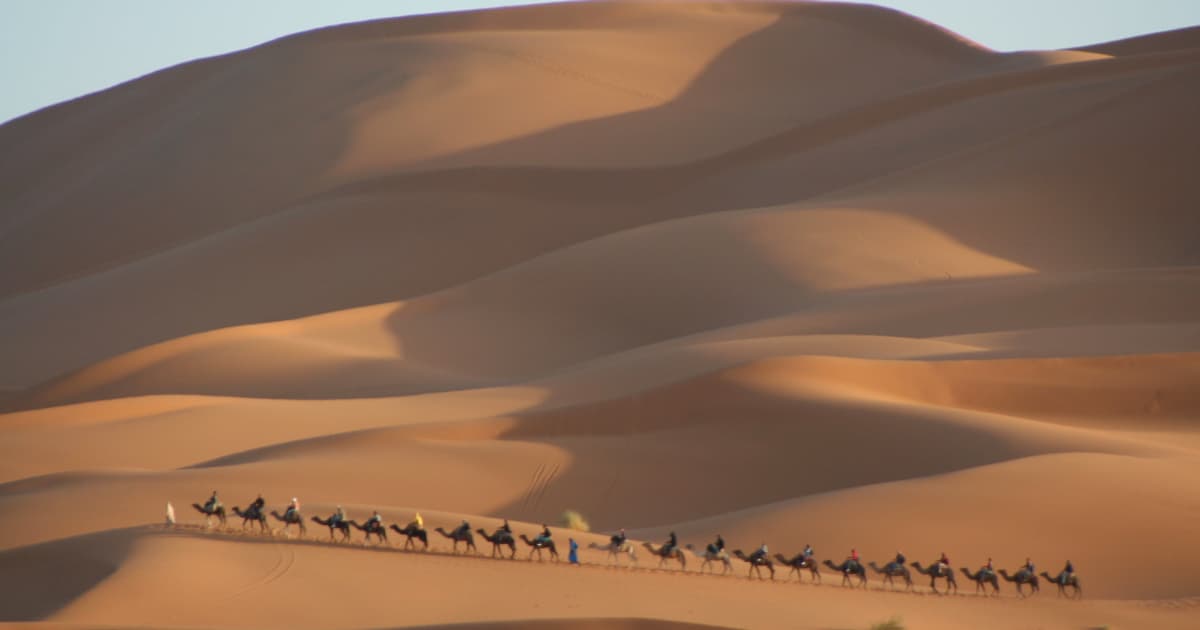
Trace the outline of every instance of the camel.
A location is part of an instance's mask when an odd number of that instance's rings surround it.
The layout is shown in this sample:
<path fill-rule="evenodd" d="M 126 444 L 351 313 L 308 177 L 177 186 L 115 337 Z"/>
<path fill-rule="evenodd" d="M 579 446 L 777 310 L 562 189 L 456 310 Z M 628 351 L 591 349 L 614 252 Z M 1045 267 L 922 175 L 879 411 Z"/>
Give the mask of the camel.
<path fill-rule="evenodd" d="M 298 511 L 289 509 L 282 515 L 273 509 L 270 514 L 277 520 L 284 522 L 284 532 L 288 532 L 291 525 L 295 524 L 299 526 L 300 536 L 303 537 L 306 533 L 306 527 L 303 519 L 301 515 Z"/>
<path fill-rule="evenodd" d="M 989 584 L 993 587 L 993 596 L 999 596 L 999 579 L 994 571 L 986 574 L 984 573 L 984 569 L 979 570 L 973 574 L 966 568 L 960 568 L 963 574 L 971 580 L 976 583 L 976 591 L 977 595 L 982 589 L 984 595 L 987 595 L 987 585 Z"/>
<path fill-rule="evenodd" d="M 264 534 L 268 529 L 266 517 L 261 508 L 252 507 L 243 513 L 238 506 L 233 506 L 232 511 L 236 516 L 243 518 L 243 530 L 250 523 L 257 523 Z"/>
<path fill-rule="evenodd" d="M 660 560 L 657 568 L 662 568 L 664 564 L 667 560 L 674 559 L 679 561 L 682 570 L 686 571 L 686 557 L 680 547 L 668 547 L 665 545 L 661 547 L 657 547 L 650 542 L 644 542 L 643 547 L 647 549 L 652 555 L 658 556 Z"/>
<path fill-rule="evenodd" d="M 634 545 L 630 541 L 626 540 L 620 543 L 612 542 L 606 545 L 593 542 L 588 545 L 590 549 L 602 550 L 606 551 L 611 559 L 613 564 L 619 564 L 619 555 L 623 553 L 628 554 L 633 564 L 637 564 L 637 559 Z"/>
<path fill-rule="evenodd" d="M 829 559 L 822 562 L 829 568 L 842 574 L 843 578 L 842 585 L 849 585 L 854 586 L 850 582 L 850 576 L 855 574 L 859 579 L 859 585 L 866 590 L 868 581 L 865 568 L 861 562 L 855 562 L 854 567 L 848 567 L 850 561 L 848 560 L 839 565 L 835 565 Z"/>
<path fill-rule="evenodd" d="M 757 574 L 760 579 L 764 579 L 761 573 L 761 569 L 765 567 L 770 571 L 770 579 L 774 581 L 774 576 L 775 572 L 773 564 L 768 557 L 761 555 L 746 556 L 741 550 L 734 550 L 733 555 L 738 558 L 749 563 L 750 567 L 748 574 L 748 579 Z"/>
<path fill-rule="evenodd" d="M 394 524 L 390 526 L 392 530 L 407 537 L 403 548 L 407 549 L 411 547 L 415 549 L 415 544 L 413 541 L 414 537 L 422 542 L 426 551 L 429 545 L 427 531 L 419 527 L 414 523 L 409 523 L 406 527 L 401 528 Z"/>
<path fill-rule="evenodd" d="M 709 567 L 711 572 L 712 563 L 720 561 L 723 565 L 722 576 L 733 570 L 730 554 L 723 548 L 719 549 L 713 544 L 707 545 L 703 552 L 697 550 L 690 544 L 684 546 L 703 560 L 700 569 L 700 573 L 704 572 L 705 567 Z"/>
<path fill-rule="evenodd" d="M 342 534 L 342 541 L 349 542 L 351 538 L 350 527 L 348 522 L 344 520 L 335 522 L 333 519 L 324 520 L 317 516 L 313 516 L 311 520 L 316 523 L 328 527 L 330 538 L 333 541 L 335 529 Z"/>
<path fill-rule="evenodd" d="M 370 541 L 371 536 L 374 535 L 378 537 L 378 543 L 383 544 L 387 543 L 387 535 L 385 526 L 381 522 L 377 521 L 368 520 L 365 525 L 360 524 L 355 520 L 348 520 L 347 522 L 350 526 L 363 532 L 365 536 L 364 544 Z"/>
<path fill-rule="evenodd" d="M 802 582 L 802 569 L 807 569 L 810 573 L 814 582 L 821 583 L 821 576 L 819 570 L 818 563 L 811 557 L 806 558 L 803 553 L 798 554 L 790 560 L 778 552 L 775 557 L 779 564 L 790 567 L 789 578 L 792 572 L 796 573 L 798 581 Z"/>
<path fill-rule="evenodd" d="M 515 558 L 516 548 L 515 542 L 511 533 L 501 529 L 496 531 L 494 535 L 487 534 L 486 531 L 481 528 L 476 531 L 483 539 L 492 544 L 493 548 L 492 557 L 496 557 L 498 553 L 502 556 L 501 546 L 507 546 L 511 549 L 510 559 Z"/>
<path fill-rule="evenodd" d="M 452 532 L 446 532 L 441 526 L 435 530 L 446 538 L 450 538 L 454 543 L 454 547 L 453 551 L 457 553 L 457 546 L 459 542 L 465 542 L 467 550 L 473 550 L 477 553 L 479 553 L 474 541 L 474 537 L 470 530 L 457 529 Z"/>
<path fill-rule="evenodd" d="M 1058 595 L 1061 597 L 1065 596 L 1070 599 L 1082 599 L 1082 592 L 1077 575 L 1072 575 L 1068 578 L 1065 577 L 1065 572 L 1061 574 L 1056 578 L 1053 578 L 1044 571 L 1040 573 L 1042 578 L 1058 586 Z M 1072 587 L 1073 593 L 1066 593 L 1066 587 Z"/>
<path fill-rule="evenodd" d="M 935 593 L 939 593 L 936 587 L 936 580 L 940 578 L 947 580 L 947 589 L 946 594 L 950 594 L 952 587 L 954 593 L 957 593 L 957 586 L 955 577 L 953 571 L 947 566 L 942 569 L 939 562 L 926 569 L 918 562 L 911 562 L 911 566 L 917 570 L 920 574 L 930 576 L 931 578 L 931 588 Z"/>
<path fill-rule="evenodd" d="M 1022 567 L 1015 575 L 1010 577 L 1006 570 L 1002 569 L 998 571 L 999 575 L 1006 581 L 1015 583 L 1018 596 L 1022 598 L 1027 597 L 1023 591 L 1023 587 L 1028 584 L 1031 588 L 1031 594 L 1035 594 L 1040 591 L 1038 577 Z"/>
<path fill-rule="evenodd" d="M 553 561 L 557 562 L 559 557 L 553 540 L 540 538 L 531 541 L 525 534 L 521 534 L 520 539 L 526 544 L 531 547 L 529 558 L 531 560 L 534 553 L 538 553 L 539 562 L 543 560 L 542 551 L 544 549 L 548 550 Z"/>
<path fill-rule="evenodd" d="M 213 516 L 217 517 L 222 527 L 226 526 L 226 513 L 224 507 L 219 505 L 214 508 L 208 509 L 194 502 L 191 506 L 205 516 L 205 526 L 210 527 L 210 521 Z"/>
<path fill-rule="evenodd" d="M 867 564 L 873 571 L 884 576 L 883 580 L 890 588 L 894 586 L 894 577 L 901 577 L 904 579 L 906 590 L 912 591 L 914 587 L 911 576 L 911 571 L 905 566 L 896 562 L 890 562 L 882 568 L 878 567 L 876 563 L 872 561 Z"/>

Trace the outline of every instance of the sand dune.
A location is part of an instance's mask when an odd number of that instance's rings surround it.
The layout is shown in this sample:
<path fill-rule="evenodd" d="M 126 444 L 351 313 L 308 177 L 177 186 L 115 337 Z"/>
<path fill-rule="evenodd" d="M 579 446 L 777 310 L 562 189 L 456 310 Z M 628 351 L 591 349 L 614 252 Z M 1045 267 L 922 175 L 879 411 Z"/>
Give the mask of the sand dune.
<path fill-rule="evenodd" d="M 1034 129 L 1071 129 L 1081 113 L 1121 94 L 1195 65 L 1195 54 L 1187 52 L 1051 65 L 1036 60 L 1015 65 L 1011 55 L 995 55 L 958 43 L 936 29 L 917 28 L 919 37 L 882 40 L 896 47 L 854 61 L 856 70 L 829 77 L 798 75 L 784 83 L 768 74 L 741 72 L 741 66 L 776 58 L 777 46 L 832 40 L 843 47 L 874 34 L 869 23 L 861 26 L 863 34 L 832 36 L 825 27 L 833 17 L 807 15 L 816 8 L 803 5 L 787 8 L 786 19 L 771 16 L 783 8 L 746 8 L 727 13 L 679 7 L 653 9 L 682 14 L 673 39 L 655 28 L 642 37 L 656 48 L 641 54 L 636 46 L 605 47 L 629 51 L 622 63 L 664 58 L 658 47 L 668 47 L 687 66 L 674 72 L 679 82 L 705 83 L 704 72 L 716 72 L 719 79 L 688 98 L 709 114 L 684 129 L 635 130 L 638 141 L 620 144 L 621 152 L 607 168 L 557 168 L 570 160 L 597 154 L 597 139 L 628 133 L 633 120 L 589 113 L 581 131 L 561 124 L 547 129 L 537 156 L 524 146 L 534 141 L 523 134 L 457 155 L 440 167 L 427 160 L 410 168 L 389 163 L 380 170 L 319 178 L 296 175 L 314 183 L 310 191 L 295 190 L 266 204 L 254 201 L 240 210 L 231 188 L 221 188 L 218 204 L 229 216 L 190 210 L 193 205 L 210 203 L 193 195 L 157 202 L 146 194 L 147 213 L 166 206 L 188 216 L 176 222 L 163 216 L 150 223 L 131 216 L 127 220 L 139 229 L 122 231 L 123 238 L 154 238 L 160 223 L 163 231 L 191 229 L 188 234 L 164 236 L 154 243 L 123 250 L 125 258 L 64 270 L 62 277 L 38 280 L 41 290 L 11 298 L 0 307 L 4 330 L 19 331 L 4 340 L 21 365 L 3 364 L 3 385 L 24 387 L 137 347 L 219 327 L 288 318 L 432 293 L 564 247 L 624 229 L 697 213 L 780 205 L 839 190 L 920 164 L 961 155 L 963 151 Z M 1189 125 L 1191 116 L 1161 116 L 1128 109 L 1155 110 L 1187 101 L 1159 88 L 1154 94 L 1137 93 L 1134 103 L 1109 113 L 1086 131 L 1092 138 L 1125 132 L 1156 148 L 1106 154 L 1116 143 L 1100 146 L 1081 161 L 1076 153 L 1061 155 L 1076 139 L 1050 139 L 1035 149 L 1054 169 L 1069 166 L 1071 176 L 1045 175 L 1054 185 L 1029 185 L 1044 169 L 1013 173 L 1010 166 L 996 170 L 986 192 L 973 181 L 968 192 L 957 182 L 930 184 L 956 193 L 940 200 L 915 199 L 888 190 L 885 208 L 874 208 L 878 197 L 838 199 L 838 206 L 909 213 L 971 246 L 993 248 L 985 252 L 1041 269 L 1047 261 L 1067 262 L 1087 255 L 1086 264 L 1123 265 L 1113 257 L 1136 248 L 1120 247 L 1103 234 L 1172 228 L 1136 242 L 1178 237 L 1196 228 L 1182 211 L 1156 221 L 1123 222 L 1133 214 L 1118 212 L 1132 202 L 1170 210 L 1172 195 L 1139 198 L 1124 182 L 1140 180 L 1194 199 L 1190 181 L 1158 181 L 1181 171 L 1170 165 L 1194 157 L 1187 132 L 1171 125 Z M 255 174 L 247 194 L 268 195 L 260 164 L 293 174 L 309 167 L 292 163 L 293 157 L 330 155 L 315 144 L 294 152 L 286 147 L 297 136 L 275 116 L 269 125 L 255 120 L 252 131 L 213 138 L 262 138 L 269 160 L 253 152 L 194 145 L 199 161 L 222 151 L 245 157 L 253 167 L 228 162 L 238 181 Z M 52 265 L 28 262 L 54 248 L 49 241 L 13 231 L 46 222 L 48 232 L 61 223 L 50 210 L 34 211 L 20 199 L 59 197 L 23 188 L 11 191 L 12 222 L 5 252 L 42 274 L 87 257 L 77 241 L 70 246 L 78 255 L 55 258 Z M 695 38 L 720 46 L 710 31 L 746 38 L 756 24 L 775 20 L 782 31 L 745 51 L 697 68 Z M 714 103 L 740 93 L 760 94 L 752 119 L 774 125 L 760 130 L 739 130 L 737 136 L 699 151 L 681 140 L 713 138 L 731 128 L 727 106 Z M 844 99 L 799 125 L 794 113 L 799 103 L 778 98 L 781 84 L 794 100 L 842 93 L 842 75 L 861 76 L 874 92 L 859 105 Z M 348 81 L 346 67 L 357 68 L 368 78 L 382 57 L 369 46 L 323 62 L 321 72 L 336 72 L 337 81 Z M 537 87 L 503 92 L 504 84 L 493 87 L 526 113 L 521 93 L 557 94 L 575 85 L 558 74 L 540 72 Z M 1192 250 L 1177 240 L 1173 247 L 1146 250 L 1133 264 L 1173 264 Z M 104 194 L 122 195 L 128 185 L 92 178 L 117 192 L 81 191 L 90 205 L 132 213 L 125 203 L 101 204 Z M 625 166 L 631 160 L 657 147 L 682 147 L 678 155 L 654 161 L 650 170 Z M 908 47 L 957 50 L 954 72 L 936 59 L 896 51 Z M 458 97 L 427 95 L 405 98 L 402 92 L 391 100 L 441 110 Z M 986 154 L 1007 164 L 1029 164 L 1025 147 L 1000 146 Z M 342 107 L 328 98 L 296 94 L 288 111 Z M 956 223 L 958 203 L 964 198 L 987 207 L 969 226 Z M 126 322 L 130 310 L 169 313 L 133 330 Z M 887 94 L 878 94 L 879 77 L 915 77 Z M 8 124 L 0 132 L 15 134 L 37 126 L 37 114 Z M 58 308 L 64 301 L 85 306 L 92 315 L 81 322 Z M 724 89 L 731 73 L 762 82 L 755 88 Z M 38 349 L 69 334 L 73 342 L 52 357 Z M 181 189 L 154 175 L 138 175 L 168 195 Z M 276 51 L 297 46 L 302 37 L 265 48 L 261 54 L 295 58 Z M 278 96 L 238 90 L 235 98 L 274 103 Z M 86 240 L 86 247 L 124 248 L 120 239 Z M 590 104 L 596 100 L 572 93 L 549 101 Z M 1077 225 L 1094 227 L 1091 238 L 1055 229 Z M 792 29 L 821 29 L 822 37 L 791 38 Z M 1167 84 L 1185 92 L 1195 82 L 1182 75 Z M 907 71 L 877 65 L 880 58 L 913 66 Z M 1096 204 L 1115 209 L 1102 220 L 1090 209 Z M 590 66 L 624 68 L 615 61 L 590 59 Z M 356 103 L 338 83 L 326 91 Z M 1113 168 L 1132 171 L 1127 179 L 1106 176 Z M 838 18 L 853 27 L 862 11 Z M 778 108 L 780 120 L 760 111 L 763 106 Z M 186 66 L 153 77 L 156 81 L 191 68 Z M 654 104 L 639 103 L 636 112 L 656 112 Z M 1009 219 L 1014 206 L 1028 208 L 1027 214 Z M 579 207 L 579 212 L 560 213 L 563 203 Z M 387 146 L 409 147 L 421 144 L 397 140 Z M 61 111 L 44 111 L 48 126 Z M 192 226 L 197 221 L 225 221 L 221 225 Z M 314 47 L 335 44 L 315 35 Z M 445 128 L 431 125 L 403 125 L 404 129 Z M 86 222 L 67 222 L 81 230 L 93 230 Z M 670 24 L 674 18 L 663 17 L 645 24 Z M 1056 190 L 1054 197 L 1036 196 L 1038 190 Z M 997 251 L 1024 242 L 1019 252 Z M 41 180 L 13 176 L 13 184 Z M 207 115 L 219 118 L 233 103 Z M 930 129 L 954 129 L 953 133 L 930 133 Z M 116 139 L 143 137 L 133 131 Z M 573 60 L 578 55 L 564 51 L 560 57 Z M 461 64 L 489 68 L 485 61 Z M 13 168 L 33 168 L 27 159 Z M 208 101 L 185 101 L 195 108 Z M 578 41 L 575 30 L 564 41 Z M 494 109 L 499 95 L 488 95 Z M 671 135 L 653 141 L 655 132 Z M 305 80 L 320 85 L 319 75 Z M 466 98 L 468 108 L 480 99 Z M 611 31 L 596 34 L 602 41 Z"/>
<path fill-rule="evenodd" d="M 1195 102 L 1200 85 L 1200 49 L 1194 28 L 1064 50 L 999 53 L 911 16 L 862 4 L 599 2 L 551 5 L 384 20 L 305 32 L 240 52 L 178 66 L 0 125 L 0 567 L 0 620 L 37 627 L 863 628 L 899 615 L 908 627 L 1194 627 L 1200 574 L 1192 524 L 1200 513 L 1200 266 Z M 925 563 L 948 551 L 957 567 L 1016 566 L 1029 556 L 1051 573 L 1070 557 L 1086 587 L 1084 602 L 1058 600 L 1052 587 L 1019 604 L 1007 583 L 999 600 L 953 597 L 867 592 L 785 583 L 726 578 L 604 568 L 604 553 L 584 549 L 585 567 L 454 557 L 437 533 L 429 555 L 333 544 L 315 523 L 305 539 L 203 529 L 193 508 L 216 487 L 229 508 L 263 495 L 275 510 L 297 495 L 309 517 L 343 506 L 360 522 L 376 509 L 392 524 L 422 513 L 431 527 L 512 525 L 529 536 L 550 522 L 559 541 L 601 542 L 617 527 L 654 542 L 673 531 L 697 546 L 721 532 L 732 547 L 793 553 L 812 542 L 820 559 L 840 560 L 852 546 L 879 562 L 900 550 Z M 566 509 L 582 512 L 593 533 L 557 528 Z M 182 527 L 161 526 L 169 500 Z"/>

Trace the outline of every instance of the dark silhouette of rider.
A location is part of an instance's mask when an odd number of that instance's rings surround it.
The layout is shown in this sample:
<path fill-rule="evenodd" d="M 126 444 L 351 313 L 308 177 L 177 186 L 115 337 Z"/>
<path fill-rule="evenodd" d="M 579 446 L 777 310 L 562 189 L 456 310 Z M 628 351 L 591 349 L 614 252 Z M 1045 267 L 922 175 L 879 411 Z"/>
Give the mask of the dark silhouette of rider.
<path fill-rule="evenodd" d="M 217 492 L 215 489 L 210 497 L 204 505 L 204 510 L 208 512 L 214 511 L 221 506 L 218 496 Z"/>
<path fill-rule="evenodd" d="M 677 537 L 675 532 L 671 531 L 669 535 L 669 539 L 664 546 L 663 553 L 665 554 L 673 550 L 677 545 Z"/>
<path fill-rule="evenodd" d="M 621 528 L 618 534 L 614 534 L 610 539 L 612 544 L 618 549 L 623 546 L 627 539 L 626 533 L 624 528 Z"/>
<path fill-rule="evenodd" d="M 260 493 L 257 498 L 250 504 L 246 512 L 253 517 L 259 515 L 265 504 L 265 500 Z"/>
<path fill-rule="evenodd" d="M 453 536 L 460 537 L 466 534 L 470 530 L 470 526 L 467 520 L 464 519 L 461 523 L 452 533 Z"/>
<path fill-rule="evenodd" d="M 726 545 L 725 541 L 724 541 L 722 536 L 718 533 L 716 540 L 713 545 L 717 552 L 723 551 Z"/>
<path fill-rule="evenodd" d="M 1031 575 L 1035 575 L 1035 565 L 1028 556 L 1024 565 L 1020 570 L 1027 572 Z"/>
<path fill-rule="evenodd" d="M 897 567 L 902 567 L 905 565 L 906 559 L 905 555 L 900 551 L 898 550 L 895 558 L 893 562 Z"/>
<path fill-rule="evenodd" d="M 1065 565 L 1061 573 L 1060 579 L 1060 583 L 1065 584 L 1069 582 L 1074 572 L 1074 567 L 1070 560 L 1067 560 Z"/>
<path fill-rule="evenodd" d="M 547 525 L 543 523 L 543 529 L 541 533 L 536 537 L 534 542 L 540 544 L 545 544 L 551 541 L 551 533 Z"/>

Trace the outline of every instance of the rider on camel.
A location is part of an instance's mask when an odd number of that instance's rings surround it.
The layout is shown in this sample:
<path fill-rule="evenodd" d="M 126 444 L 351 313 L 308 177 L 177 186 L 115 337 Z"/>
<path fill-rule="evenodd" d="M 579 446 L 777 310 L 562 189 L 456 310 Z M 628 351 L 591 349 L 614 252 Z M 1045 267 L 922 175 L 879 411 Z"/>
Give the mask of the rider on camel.
<path fill-rule="evenodd" d="M 715 551 L 719 553 L 725 549 L 726 544 L 722 537 L 719 533 L 716 539 L 712 546 Z"/>
<path fill-rule="evenodd" d="M 551 533 L 547 525 L 543 523 L 543 530 L 534 540 L 534 544 L 540 544 L 545 545 L 551 541 Z"/>
<path fill-rule="evenodd" d="M 1066 584 L 1070 582 L 1074 572 L 1074 567 L 1070 560 L 1067 560 L 1058 580 L 1060 584 Z"/>
<path fill-rule="evenodd" d="M 937 568 L 939 573 L 947 573 L 950 568 L 950 561 L 948 557 L 945 552 L 942 552 L 938 564 Z"/>
<path fill-rule="evenodd" d="M 895 559 L 894 558 L 893 563 L 896 567 L 900 568 L 904 567 L 906 561 L 906 557 L 902 552 L 898 550 Z"/>
<path fill-rule="evenodd" d="M 300 505 L 297 498 L 293 496 L 293 498 L 287 509 L 285 514 L 285 518 L 290 517 L 292 513 L 297 514 L 299 513 Z"/>
<path fill-rule="evenodd" d="M 663 547 L 662 554 L 665 555 L 669 553 L 674 550 L 677 546 L 677 539 L 675 531 L 671 531 L 669 535 L 669 540 L 665 543 Z"/>
<path fill-rule="evenodd" d="M 994 571 L 993 561 L 991 557 L 989 557 L 986 564 L 980 569 L 981 575 L 985 576 L 995 575 L 995 569 Z"/>
<path fill-rule="evenodd" d="M 338 505 L 335 512 L 329 519 L 330 526 L 336 526 L 345 521 L 346 520 L 346 516 L 342 506 Z"/>
<path fill-rule="evenodd" d="M 749 557 L 750 562 L 760 561 L 766 558 L 768 553 L 768 548 L 767 543 L 763 542 L 758 549 L 755 550 Z"/>
<path fill-rule="evenodd" d="M 452 532 L 452 536 L 458 538 L 465 536 L 470 530 L 470 525 L 468 521 L 464 519 L 458 527 Z"/>
<path fill-rule="evenodd" d="M 1031 576 L 1035 575 L 1035 565 L 1028 556 L 1026 561 L 1020 570 L 1020 572 L 1027 572 Z"/>
<path fill-rule="evenodd" d="M 612 535 L 610 539 L 611 543 L 615 548 L 620 549 L 625 543 L 627 539 L 626 533 L 624 528 L 621 528 L 618 534 Z"/>
<path fill-rule="evenodd" d="M 850 572 L 860 566 L 860 560 L 859 555 L 856 549 L 852 548 L 851 552 L 845 563 L 845 571 Z"/>
<path fill-rule="evenodd" d="M 209 512 L 214 512 L 223 506 L 222 505 L 218 498 L 217 490 L 214 490 L 209 498 L 204 505 L 204 511 Z"/>

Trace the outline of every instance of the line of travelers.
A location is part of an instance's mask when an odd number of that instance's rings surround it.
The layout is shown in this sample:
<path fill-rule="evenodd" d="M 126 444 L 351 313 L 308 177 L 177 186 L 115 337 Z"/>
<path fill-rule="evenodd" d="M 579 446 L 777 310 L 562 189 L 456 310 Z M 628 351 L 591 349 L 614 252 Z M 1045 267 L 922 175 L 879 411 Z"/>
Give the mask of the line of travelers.
<path fill-rule="evenodd" d="M 852 548 L 842 565 L 844 573 L 856 573 L 865 570 L 856 548 Z M 951 571 L 951 562 L 944 550 L 934 568 L 938 575 L 945 575 Z M 768 546 L 764 541 L 746 560 L 752 563 L 760 562 L 767 558 Z M 679 546 L 675 531 L 671 531 L 661 550 L 661 555 L 667 555 Z M 901 551 L 897 551 L 895 558 L 885 566 L 885 572 L 906 566 L 907 558 Z M 1074 567 L 1072 561 L 1068 560 L 1055 582 L 1068 583 L 1074 574 Z M 725 541 L 719 533 L 715 541 L 706 546 L 706 551 L 710 554 L 717 555 L 725 549 Z M 990 578 L 998 575 L 990 556 L 980 570 L 981 577 Z M 610 538 L 613 545 L 619 547 L 625 543 L 627 539 L 624 528 Z M 1018 572 L 1036 575 L 1034 562 L 1028 557 Z M 803 562 L 811 561 L 814 551 L 810 544 L 806 544 L 802 552 Z"/>
<path fill-rule="evenodd" d="M 852 548 L 843 565 L 844 573 L 855 573 L 864 570 L 860 557 L 856 549 Z M 764 561 L 768 554 L 768 545 L 764 542 L 746 558 L 752 563 Z M 951 571 L 951 562 L 944 550 L 934 568 L 939 576 Z M 667 556 L 678 548 L 677 534 L 672 530 L 660 553 Z M 718 534 L 715 541 L 706 546 L 707 553 L 716 555 L 724 551 L 726 545 L 722 536 Z M 1056 581 L 1067 583 L 1074 574 L 1073 563 L 1068 559 Z M 538 545 L 547 545 L 552 539 L 552 532 L 544 523 L 542 532 L 532 540 Z M 895 558 L 885 566 L 885 571 L 905 566 L 907 558 L 901 551 L 897 551 Z M 621 548 L 628 540 L 623 528 L 609 538 L 614 547 Z M 346 521 L 346 515 L 340 504 L 329 520 L 331 527 Z M 222 507 L 215 490 L 204 506 L 206 512 L 212 512 Z M 981 577 L 992 577 L 997 574 L 991 557 L 980 569 Z M 298 517 L 300 503 L 294 496 L 285 513 L 285 518 Z M 260 494 L 245 513 L 259 515 L 265 503 Z M 452 537 L 461 537 L 470 532 L 471 525 L 465 520 L 451 533 Z M 366 524 L 366 528 L 382 527 L 382 517 L 376 509 Z M 406 527 L 412 529 L 424 529 L 424 522 L 419 512 Z M 1035 564 L 1027 557 L 1019 572 L 1035 575 Z M 506 518 L 503 524 L 496 532 L 512 537 L 512 529 Z M 810 544 L 806 544 L 801 554 L 806 561 L 811 559 L 814 552 Z M 577 544 L 571 539 L 571 552 L 573 556 L 577 550 Z"/>

